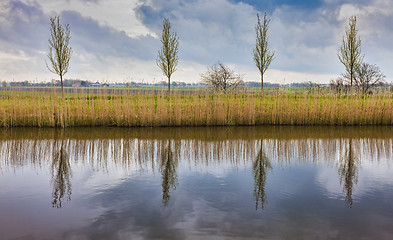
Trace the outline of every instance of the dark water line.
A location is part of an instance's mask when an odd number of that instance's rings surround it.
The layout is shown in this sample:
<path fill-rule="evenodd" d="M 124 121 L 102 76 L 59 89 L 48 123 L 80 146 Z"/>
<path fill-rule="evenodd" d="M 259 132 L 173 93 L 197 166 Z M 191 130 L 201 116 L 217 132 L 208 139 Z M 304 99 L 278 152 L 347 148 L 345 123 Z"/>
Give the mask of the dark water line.
<path fill-rule="evenodd" d="M 393 126 L 365 126 L 361 127 L 357 126 L 307 126 L 250 126 L 248 127 L 147 127 L 115 128 L 107 127 L 85 128 L 81 127 L 61 129 L 57 128 L 29 128 L 25 127 L 21 128 L 0 128 L 0 139 L 4 140 L 19 139 L 78 139 L 82 140 L 95 139 L 131 139 L 135 138 L 140 139 L 175 139 L 179 140 L 194 139 L 208 141 L 247 139 L 247 140 L 256 139 L 328 139 L 347 138 L 388 139 L 393 138 Z"/>

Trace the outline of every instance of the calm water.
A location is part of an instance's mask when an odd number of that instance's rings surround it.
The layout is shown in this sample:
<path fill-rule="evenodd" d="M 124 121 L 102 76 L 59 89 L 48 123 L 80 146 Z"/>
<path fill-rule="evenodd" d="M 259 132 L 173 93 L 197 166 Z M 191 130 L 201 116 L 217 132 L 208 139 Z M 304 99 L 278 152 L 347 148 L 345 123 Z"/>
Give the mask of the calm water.
<path fill-rule="evenodd" d="M 177 128 L 135 129 L 81 128 L 61 130 L 49 129 L 22 129 L 0 130 L 0 239 L 393 239 L 393 127 L 361 127 L 347 128 L 310 127 L 237 127 L 233 128 Z"/>

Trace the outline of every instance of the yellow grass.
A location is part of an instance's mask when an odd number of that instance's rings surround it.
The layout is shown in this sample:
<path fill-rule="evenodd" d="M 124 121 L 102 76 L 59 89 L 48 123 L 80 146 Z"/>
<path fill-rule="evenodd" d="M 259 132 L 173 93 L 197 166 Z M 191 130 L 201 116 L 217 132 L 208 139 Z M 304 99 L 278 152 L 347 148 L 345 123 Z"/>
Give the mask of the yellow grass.
<path fill-rule="evenodd" d="M 289 93 L 271 95 L 253 94 L 222 94 L 198 93 L 191 95 L 184 95 L 176 92 L 169 96 L 163 92 L 157 95 L 150 95 L 141 93 L 134 95 L 124 95 L 120 89 L 118 94 L 111 95 L 103 94 L 69 94 L 63 99 L 55 93 L 47 93 L 33 92 L 27 93 L 12 91 L 0 97 L 0 127 L 20 127 L 24 126 L 45 127 L 107 126 L 129 127 L 134 126 L 225 126 L 248 125 L 393 125 L 393 97 L 389 95 L 372 95 L 368 96 L 356 95 L 310 94 L 303 93 L 299 94 Z"/>

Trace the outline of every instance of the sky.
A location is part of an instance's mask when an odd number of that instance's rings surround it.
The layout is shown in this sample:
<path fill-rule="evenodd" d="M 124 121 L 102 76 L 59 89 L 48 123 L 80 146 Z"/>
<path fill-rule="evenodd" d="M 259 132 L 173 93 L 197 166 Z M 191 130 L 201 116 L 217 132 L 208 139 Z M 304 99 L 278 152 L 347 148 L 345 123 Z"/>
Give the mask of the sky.
<path fill-rule="evenodd" d="M 200 81 L 200 75 L 206 71 L 208 67 L 220 62 L 229 66 L 244 76 L 244 81 L 260 81 L 259 72 L 253 61 L 252 51 L 255 45 L 255 33 L 256 15 L 266 12 L 271 20 L 268 33 L 270 49 L 275 52 L 275 58 L 265 75 L 265 81 L 283 84 L 308 81 L 319 83 L 326 83 L 344 73 L 345 69 L 338 59 L 337 54 L 350 16 L 357 15 L 358 35 L 362 42 L 362 52 L 365 56 L 364 61 L 378 66 L 386 76 L 388 82 L 393 81 L 393 70 L 390 66 L 393 58 L 393 0 L 302 0 L 298 1 L 280 0 L 88 0 L 0 0 L 0 81 L 24 81 L 43 82 L 60 78 L 47 69 L 46 64 L 48 51 L 49 25 L 49 18 L 59 14 L 62 24 L 70 24 L 72 53 L 69 70 L 64 78 L 106 82 L 144 82 L 155 83 L 167 80 L 156 64 L 157 54 L 161 46 L 160 37 L 162 29 L 162 19 L 169 18 L 173 30 L 179 38 L 179 64 L 176 72 L 171 76 L 172 81 L 195 83 Z"/>

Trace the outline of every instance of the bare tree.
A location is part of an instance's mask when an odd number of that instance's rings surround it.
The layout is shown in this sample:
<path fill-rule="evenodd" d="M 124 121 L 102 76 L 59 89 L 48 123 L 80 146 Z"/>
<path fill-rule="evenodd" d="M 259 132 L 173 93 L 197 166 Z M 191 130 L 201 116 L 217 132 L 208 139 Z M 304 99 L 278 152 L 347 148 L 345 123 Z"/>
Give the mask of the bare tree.
<path fill-rule="evenodd" d="M 163 19 L 163 29 L 161 39 L 162 47 L 158 53 L 158 56 L 156 62 L 164 74 L 168 79 L 168 93 L 170 93 L 170 80 L 171 76 L 176 70 L 178 62 L 178 48 L 179 42 L 176 33 L 170 33 L 171 27 L 170 23 L 168 19 Z"/>
<path fill-rule="evenodd" d="M 230 90 L 235 89 L 240 85 L 243 84 L 242 76 L 238 74 L 237 74 L 232 70 L 226 66 L 221 63 L 218 63 L 207 69 L 207 73 L 201 74 L 202 83 L 203 82 L 209 86 L 213 87 L 216 91 L 222 91 L 226 93 L 226 92 Z"/>
<path fill-rule="evenodd" d="M 274 51 L 273 53 L 269 50 L 268 45 L 268 40 L 267 33 L 269 25 L 270 20 L 267 16 L 266 11 L 262 23 L 259 16 L 259 14 L 257 14 L 257 18 L 258 20 L 257 24 L 255 28 L 256 34 L 256 45 L 253 51 L 254 59 L 256 65 L 260 72 L 261 78 L 261 89 L 263 92 L 263 86 L 264 74 L 270 65 L 272 61 L 274 58 Z"/>
<path fill-rule="evenodd" d="M 50 31 L 49 46 L 49 50 L 48 57 L 51 63 L 51 67 L 50 68 L 46 62 L 47 67 L 51 72 L 60 75 L 62 97 L 64 96 L 63 89 L 63 76 L 68 72 L 69 68 L 69 63 L 72 51 L 71 47 L 69 47 L 69 42 L 71 37 L 70 34 L 70 29 L 69 24 L 66 24 L 64 29 L 60 23 L 60 16 L 50 17 Z"/>
<path fill-rule="evenodd" d="M 364 56 L 361 55 L 361 41 L 359 37 L 357 37 L 357 33 L 356 24 L 357 21 L 356 16 L 351 16 L 349 19 L 349 25 L 346 29 L 338 55 L 340 62 L 345 66 L 346 72 L 343 76 L 350 80 L 350 87 L 353 88 L 353 82 L 356 69 L 360 66 L 363 60 Z"/>
<path fill-rule="evenodd" d="M 368 93 L 370 89 L 380 84 L 384 84 L 385 76 L 376 65 L 366 63 L 362 63 L 356 70 L 354 77 L 354 83 L 361 91 L 364 94 Z"/>
<path fill-rule="evenodd" d="M 340 77 L 336 78 L 338 79 L 332 79 L 329 84 L 330 88 L 336 93 L 340 93 L 345 92 L 348 90 L 348 86 L 347 83 L 344 78 Z"/>

